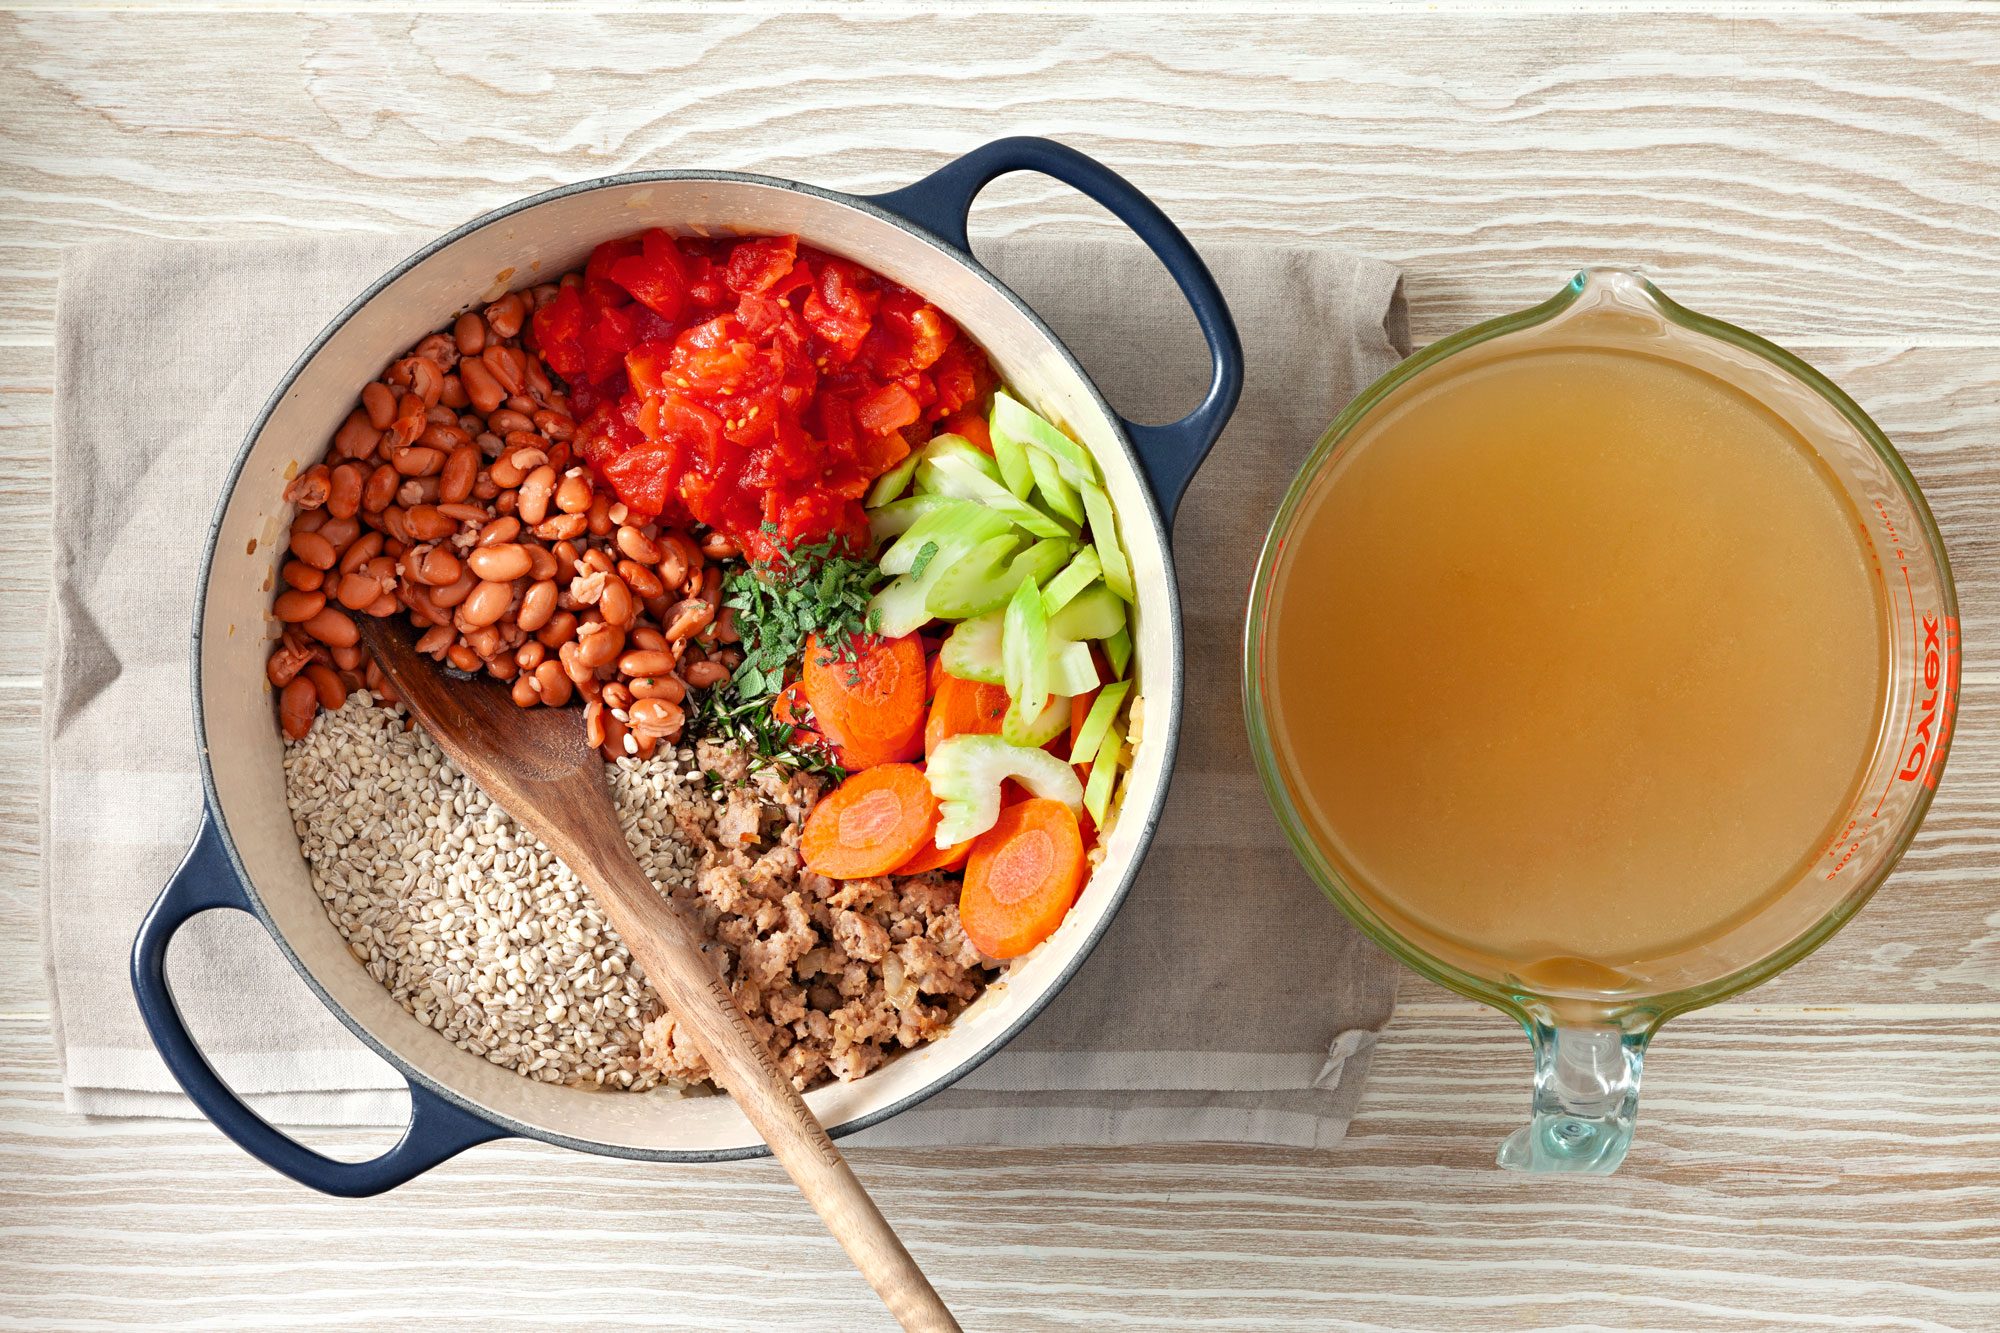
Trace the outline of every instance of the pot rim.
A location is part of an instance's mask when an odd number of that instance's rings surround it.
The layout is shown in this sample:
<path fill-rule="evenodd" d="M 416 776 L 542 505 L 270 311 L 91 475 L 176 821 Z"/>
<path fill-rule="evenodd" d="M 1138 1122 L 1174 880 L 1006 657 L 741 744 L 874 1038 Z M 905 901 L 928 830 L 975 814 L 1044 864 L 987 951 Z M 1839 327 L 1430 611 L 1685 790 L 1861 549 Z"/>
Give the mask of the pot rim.
<path fill-rule="evenodd" d="M 850 208 L 906 232 L 970 271 L 1030 322 L 1074 374 L 1113 433 L 1143 497 L 1143 509 L 1168 577 L 1146 613 L 1165 615 L 1169 643 L 1167 691 L 1171 704 L 1160 723 L 1149 706 L 1147 733 L 1164 747 L 1160 779 L 1145 810 L 1121 810 L 1121 821 L 1143 818 L 1134 852 L 1110 889 L 1110 904 L 1053 981 L 992 1041 L 924 1086 L 887 1106 L 826 1127 L 829 1137 L 842 1138 L 886 1121 L 958 1083 L 1012 1041 L 1063 991 L 1096 949 L 1123 906 L 1157 831 L 1175 765 L 1181 722 L 1184 669 L 1182 622 L 1171 544 L 1152 486 L 1121 418 L 1067 345 L 1027 303 L 970 253 L 865 197 L 778 177 L 730 171 L 678 169 L 621 173 L 558 186 L 484 212 L 418 248 L 387 271 L 335 315 L 291 364 L 251 423 L 222 483 L 204 541 L 193 605 L 189 683 L 202 791 L 222 849 L 258 921 L 316 997 L 348 1030 L 412 1084 L 513 1135 L 579 1151 L 633 1160 L 697 1163 L 752 1159 L 771 1155 L 767 1144 L 708 1149 L 639 1148 L 550 1131 L 473 1102 L 392 1051 L 323 988 L 276 924 L 239 854 L 218 795 L 207 738 L 202 676 L 203 622 L 221 527 L 253 448 L 284 398 L 329 341 L 359 312 L 415 266 L 480 230 L 545 203 L 606 188 L 671 181 L 708 181 L 780 189 Z"/>

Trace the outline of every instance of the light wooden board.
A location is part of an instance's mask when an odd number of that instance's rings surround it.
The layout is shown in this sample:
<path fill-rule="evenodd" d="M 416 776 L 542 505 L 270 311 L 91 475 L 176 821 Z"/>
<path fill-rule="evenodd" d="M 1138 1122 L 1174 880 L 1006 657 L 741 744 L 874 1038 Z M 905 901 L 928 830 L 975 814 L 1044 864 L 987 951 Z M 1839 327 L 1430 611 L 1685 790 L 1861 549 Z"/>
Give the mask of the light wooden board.
<path fill-rule="evenodd" d="M 59 247 L 128 235 L 237 238 L 309 230 L 439 229 L 537 188 L 623 169 L 700 165 L 765 171 L 862 191 L 892 188 L 1004 132 L 1051 132 L 1115 165 L 1201 239 L 1315 236 L 1404 266 L 1418 342 L 1543 298 L 1582 262 L 1640 263 L 1675 296 L 1798 348 L 1847 387 L 1901 445 L 1944 525 L 1959 579 L 1968 653 L 1960 738 L 1926 832 L 1884 895 L 1818 955 L 1749 999 L 1675 1022 L 1649 1056 L 1639 1147 L 1612 1181 L 1525 1181 L 1491 1169 L 1492 1146 L 1526 1109 L 1526 1045 L 1504 1020 L 1413 980 L 1377 1058 L 1362 1113 L 1343 1149 L 1321 1156 L 1238 1149 L 865 1154 L 859 1168 L 971 1328 L 1754 1327 L 1821 1320 L 1866 1327 L 1994 1327 L 2000 1316 L 2000 653 L 2000 9 L 1731 5 L 1714 14 L 1412 6 L 1215 16 L 1114 6 L 1072 15 L 890 6 L 820 14 L 380 11 L 173 13 L 55 6 L 0 14 L 0 690 L 0 1324 L 11 1326 L 440 1326 L 884 1327 L 871 1298 L 770 1166 L 655 1169 L 513 1143 L 482 1148 L 385 1200 L 338 1204 L 290 1187 L 198 1123 L 84 1123 L 63 1115 L 40 980 L 35 839 L 55 264 Z M 1003 180 L 982 199 L 976 233 L 1106 226 L 1102 213 L 1047 181 Z M 359 1152 L 380 1134 L 321 1138 Z"/>

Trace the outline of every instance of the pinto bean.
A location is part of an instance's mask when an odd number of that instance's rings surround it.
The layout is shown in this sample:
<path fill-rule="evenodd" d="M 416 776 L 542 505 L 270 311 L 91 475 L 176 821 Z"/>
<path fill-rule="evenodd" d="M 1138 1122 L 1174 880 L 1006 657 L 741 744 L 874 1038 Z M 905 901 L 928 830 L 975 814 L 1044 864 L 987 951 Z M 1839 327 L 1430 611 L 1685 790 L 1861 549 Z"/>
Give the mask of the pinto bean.
<path fill-rule="evenodd" d="M 553 707 L 562 707 L 569 702 L 573 694 L 573 685 L 559 661 L 544 660 L 534 668 L 534 675 L 539 687 L 539 696 L 542 702 Z"/>
<path fill-rule="evenodd" d="M 659 597 L 665 594 L 665 587 L 651 570 L 634 560 L 626 559 L 616 563 L 617 574 L 634 595 L 642 599 Z"/>
<path fill-rule="evenodd" d="M 281 569 L 281 577 L 290 589 L 302 591 L 315 591 L 321 587 L 326 576 L 324 571 L 306 564 L 302 561 L 294 559 L 286 562 Z"/>
<path fill-rule="evenodd" d="M 321 570 L 331 569 L 337 561 L 338 553 L 335 544 L 317 531 L 299 531 L 292 534 L 289 544 L 290 551 L 306 564 Z"/>
<path fill-rule="evenodd" d="M 279 710 L 282 729 L 287 739 L 300 740 L 309 732 L 320 705 L 319 695 L 311 679 L 303 675 L 298 675 L 285 685 L 280 695 Z"/>
<path fill-rule="evenodd" d="M 467 562 L 480 579 L 498 582 L 508 582 L 526 576 L 534 564 L 526 548 L 517 544 L 503 543 L 490 546 L 477 547 L 467 556 Z"/>
<path fill-rule="evenodd" d="M 458 375 L 471 406 L 482 415 L 487 415 L 499 408 L 508 394 L 483 359 L 468 358 L 459 365 Z"/>
<path fill-rule="evenodd" d="M 368 470 L 358 462 L 347 462 L 333 469 L 330 473 L 326 508 L 334 518 L 353 519 L 359 511 Z"/>
<path fill-rule="evenodd" d="M 463 564 L 456 556 L 441 546 L 421 548 L 423 554 L 418 558 L 415 576 L 420 582 L 435 588 L 442 588 L 456 583 L 463 575 Z"/>
<path fill-rule="evenodd" d="M 461 356 L 478 356 L 487 344 L 487 326 L 478 314 L 468 311 L 458 317 L 453 326 L 453 338 Z"/>
<path fill-rule="evenodd" d="M 323 665 L 315 663 L 305 668 L 304 673 L 313 687 L 319 706 L 329 711 L 338 710 L 346 701 L 347 689 L 335 671 Z"/>
<path fill-rule="evenodd" d="M 392 466 L 385 463 L 375 468 L 364 485 L 362 496 L 362 508 L 367 513 L 378 514 L 390 505 L 401 482 L 401 474 Z"/>
<path fill-rule="evenodd" d="M 578 631 L 581 660 L 592 669 L 609 665 L 618 658 L 624 646 L 624 633 L 617 625 L 599 622 L 582 626 Z"/>
<path fill-rule="evenodd" d="M 283 689 L 312 661 L 312 654 L 308 649 L 282 641 L 267 660 L 267 677 L 274 688 Z"/>
<path fill-rule="evenodd" d="M 701 689 L 713 687 L 729 677 L 730 669 L 718 662 L 711 660 L 704 660 L 684 665 L 681 674 L 689 687 Z"/>
<path fill-rule="evenodd" d="M 433 505 L 421 504 L 407 510 L 406 520 L 411 534 L 417 541 L 439 541 L 457 531 L 457 523 L 444 515 Z"/>
<path fill-rule="evenodd" d="M 544 579 L 531 585 L 523 597 L 516 621 L 520 629 L 531 634 L 540 630 L 549 623 L 556 610 L 558 598 L 558 587 L 552 579 Z"/>
<path fill-rule="evenodd" d="M 331 647 L 350 646 L 358 642 L 358 631 L 354 623 L 347 615 L 331 606 L 323 606 L 316 614 L 301 623 L 301 628 L 315 638 Z"/>
<path fill-rule="evenodd" d="M 470 497 L 483 458 L 476 447 L 468 440 L 451 451 L 440 473 L 438 484 L 438 498 L 448 503 L 461 503 Z"/>
<path fill-rule="evenodd" d="M 479 585 L 479 580 L 468 570 L 462 570 L 459 578 L 450 584 L 429 590 L 427 594 L 435 607 L 446 612 L 462 604 Z"/>
<path fill-rule="evenodd" d="M 371 382 L 361 391 L 361 401 L 368 422 L 378 433 L 388 428 L 396 418 L 397 395 L 388 385 L 378 382 Z"/>
<path fill-rule="evenodd" d="M 486 626 L 498 621 L 506 614 L 512 602 L 513 590 L 510 583 L 481 581 L 471 591 L 459 609 L 459 615 L 474 626 Z"/>
<path fill-rule="evenodd" d="M 383 593 L 382 585 L 372 576 L 363 572 L 351 572 L 342 575 L 335 595 L 340 604 L 350 610 L 364 610 L 375 602 Z"/>
<path fill-rule="evenodd" d="M 532 526 L 540 523 L 545 519 L 557 479 L 554 469 L 543 463 L 528 474 L 520 484 L 520 498 L 517 511 L 523 523 Z"/>

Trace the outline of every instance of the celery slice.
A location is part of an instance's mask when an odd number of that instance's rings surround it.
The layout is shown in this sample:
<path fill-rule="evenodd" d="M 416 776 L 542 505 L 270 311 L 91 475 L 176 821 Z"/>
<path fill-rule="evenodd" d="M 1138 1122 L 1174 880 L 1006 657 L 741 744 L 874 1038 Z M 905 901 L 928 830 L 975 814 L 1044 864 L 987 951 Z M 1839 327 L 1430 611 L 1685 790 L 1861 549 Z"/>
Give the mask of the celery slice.
<path fill-rule="evenodd" d="M 959 622 L 1003 607 L 1024 579 L 1032 579 L 1039 584 L 1061 569 L 1074 547 L 1063 538 L 1046 538 L 1015 554 L 1020 538 L 1011 532 L 982 544 L 946 570 L 931 592 L 927 604 L 933 616 Z"/>
<path fill-rule="evenodd" d="M 933 557 L 941 557 L 947 566 L 981 543 L 1008 532 L 1010 524 L 1006 518 L 978 504 L 962 499 L 927 508 L 878 558 L 878 565 L 885 574 L 898 575 L 910 572 L 927 546 L 932 548 Z"/>
<path fill-rule="evenodd" d="M 1040 749 L 1010 745 L 998 736 L 966 734 L 949 737 L 936 747 L 926 762 L 926 777 L 940 804 L 940 821 L 935 838 L 939 847 L 954 846 L 989 830 L 998 819 L 1002 783 L 1009 778 L 1019 781 L 1036 797 L 1061 801 L 1073 811 L 1082 809 L 1084 789 L 1070 765 Z"/>
<path fill-rule="evenodd" d="M 1044 583 L 1043 592 L 1045 608 L 1052 617 L 1073 598 L 1099 579 L 1102 571 L 1094 547 L 1085 544 L 1062 571 Z"/>
<path fill-rule="evenodd" d="M 1073 598 L 1061 610 L 1049 616 L 1049 632 L 1051 637 L 1066 640 L 1104 640 L 1119 632 L 1126 624 L 1125 603 L 1104 584 L 1098 583 Z"/>
<path fill-rule="evenodd" d="M 1066 479 L 1074 486 L 1096 483 L 1096 469 L 1088 451 L 1060 429 L 1004 391 L 995 391 L 993 411 L 993 427 L 1046 452 L 1058 462 Z"/>
<path fill-rule="evenodd" d="M 1050 640 L 1049 685 L 1052 694 L 1066 698 L 1087 693 L 1098 686 L 1100 681 L 1096 665 L 1088 643 L 1057 640 L 1052 632 Z"/>
<path fill-rule="evenodd" d="M 1028 455 L 1036 487 L 1046 508 L 1066 519 L 1079 524 L 1083 523 L 1086 516 L 1077 492 L 1064 477 L 1059 465 L 1053 457 L 1040 449 L 1030 448 Z"/>
<path fill-rule="evenodd" d="M 994 452 L 994 460 L 1006 488 L 1017 498 L 1026 500 L 1034 485 L 1029 456 L 1030 450 L 1026 444 L 997 422 L 997 410 L 989 415 L 989 430 Z"/>
<path fill-rule="evenodd" d="M 905 532 L 924 514 L 955 502 L 946 497 L 929 495 L 918 495 L 895 500 L 869 512 L 871 536 L 878 545 Z"/>
<path fill-rule="evenodd" d="M 1007 488 L 961 457 L 950 453 L 926 460 L 918 467 L 918 483 L 930 491 L 979 504 L 1040 537 L 1074 538 L 1075 530 L 1010 493 Z"/>
<path fill-rule="evenodd" d="M 1133 646 L 1128 625 L 1102 642 L 1106 656 L 1113 673 L 1117 678 L 1124 679 L 1133 651 Z"/>
<path fill-rule="evenodd" d="M 872 597 L 868 612 L 875 631 L 892 638 L 912 633 L 934 617 L 927 607 L 931 591 L 970 550 L 1010 532 L 1008 520 L 978 505 L 960 501 L 925 512 L 878 559 L 878 567 L 896 577 Z"/>
<path fill-rule="evenodd" d="M 1004 686 L 1005 674 L 1001 650 L 1003 613 L 998 611 L 966 620 L 955 627 L 940 649 L 945 672 L 962 679 Z"/>
<path fill-rule="evenodd" d="M 1114 726 L 1102 739 L 1085 792 L 1084 802 L 1095 824 L 1101 830 L 1104 826 L 1122 760 L 1124 739 Z"/>
<path fill-rule="evenodd" d="M 1011 744 L 1038 749 L 1046 745 L 1066 729 L 1069 717 L 1068 701 L 1066 697 L 1051 695 L 1040 712 L 1032 717 L 1023 715 L 1011 705 L 1002 723 L 1001 738 Z"/>
<path fill-rule="evenodd" d="M 1009 600 L 1003 617 L 1001 647 L 1006 686 L 1011 702 L 1008 717 L 1039 718 L 1049 699 L 1049 666 L 1047 617 L 1042 604 L 1040 587 L 1031 580 L 1024 580 Z"/>
<path fill-rule="evenodd" d="M 913 451 L 889 471 L 876 478 L 864 499 L 864 507 L 871 510 L 879 508 L 898 499 L 908 487 L 921 459 L 920 451 Z"/>
<path fill-rule="evenodd" d="M 1136 599 L 1131 569 L 1118 536 L 1113 508 L 1107 494 L 1095 485 L 1085 484 L 1078 487 L 1088 516 L 1091 538 L 1103 568 L 1104 581 L 1111 590 L 1130 603 Z"/>
<path fill-rule="evenodd" d="M 961 436 L 949 433 L 936 436 L 917 452 L 920 462 L 953 457 L 981 472 L 996 483 L 1002 482 L 1002 474 L 995 459 Z"/>
<path fill-rule="evenodd" d="M 1073 765 L 1091 763 L 1097 755 L 1117 716 L 1131 687 L 1130 681 L 1116 681 L 1104 687 L 1093 702 L 1078 733 L 1069 757 Z"/>

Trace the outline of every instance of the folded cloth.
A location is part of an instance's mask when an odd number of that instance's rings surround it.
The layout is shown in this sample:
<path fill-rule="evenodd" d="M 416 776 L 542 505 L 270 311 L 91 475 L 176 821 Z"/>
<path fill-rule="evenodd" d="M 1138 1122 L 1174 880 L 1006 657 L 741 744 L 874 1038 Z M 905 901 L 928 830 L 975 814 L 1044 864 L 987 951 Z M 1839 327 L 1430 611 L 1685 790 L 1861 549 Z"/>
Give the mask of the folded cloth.
<path fill-rule="evenodd" d="M 853 1140 L 865 1144 L 1100 1144 L 1218 1141 L 1325 1147 L 1339 1140 L 1357 1101 L 1372 1039 L 1392 1010 L 1394 970 L 1326 901 L 1294 863 L 1253 775 L 1239 700 L 1240 633 L 1248 580 L 1265 527 L 1292 472 L 1341 405 L 1406 351 L 1399 277 L 1391 267 L 1318 247 L 1205 247 L 1243 333 L 1250 371 L 1241 409 L 1184 501 L 1173 535 L 1188 637 L 1184 731 L 1168 805 L 1144 870 L 1113 928 L 1061 997 L 1002 1052 L 956 1087 Z M 272 385 L 324 321 L 420 238 L 344 237 L 241 244 L 117 244 L 66 253 L 58 296 L 53 607 L 46 657 L 45 950 L 67 1105 L 83 1114 L 195 1116 L 146 1038 L 125 974 L 136 925 L 192 838 L 200 801 L 187 693 L 187 642 L 202 534 L 229 462 Z M 401 1079 L 322 1008 L 250 918 L 214 912 L 179 933 L 168 968 L 182 1011 L 222 1075 L 270 1120 L 291 1125 L 395 1123 L 406 1113 Z M 980 253 L 1067 341 L 1115 405 L 1135 420 L 1170 420 L 1198 400 L 1207 363 L 1191 319 L 1157 261 L 1130 240 L 1019 236 Z"/>

